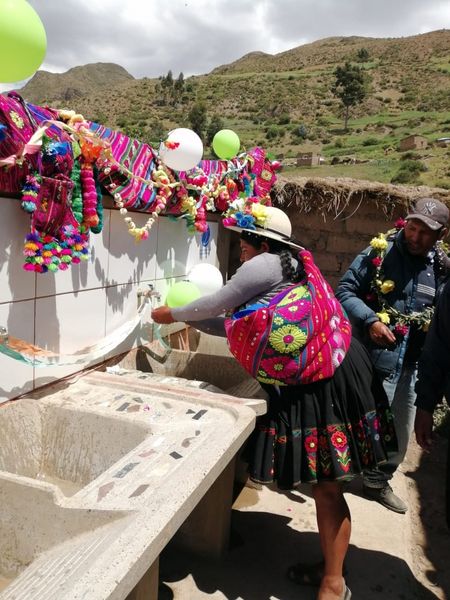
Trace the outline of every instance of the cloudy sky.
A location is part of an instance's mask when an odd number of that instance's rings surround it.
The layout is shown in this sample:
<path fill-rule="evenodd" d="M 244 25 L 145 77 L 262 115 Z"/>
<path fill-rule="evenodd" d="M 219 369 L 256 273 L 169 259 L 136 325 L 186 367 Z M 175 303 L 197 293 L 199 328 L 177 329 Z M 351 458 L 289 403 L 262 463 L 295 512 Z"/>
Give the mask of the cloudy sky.
<path fill-rule="evenodd" d="M 29 0 L 43 21 L 48 40 L 46 60 L 41 68 L 54 72 L 63 72 L 76 65 L 98 62 L 112 62 L 122 65 L 135 77 L 155 77 L 166 73 L 170 68 L 175 76 L 182 71 L 185 76 L 206 73 L 217 66 L 231 62 L 252 51 L 276 53 L 325 37 L 356 35 L 374 37 L 402 37 L 450 27 L 450 0 L 102 0 Z"/>

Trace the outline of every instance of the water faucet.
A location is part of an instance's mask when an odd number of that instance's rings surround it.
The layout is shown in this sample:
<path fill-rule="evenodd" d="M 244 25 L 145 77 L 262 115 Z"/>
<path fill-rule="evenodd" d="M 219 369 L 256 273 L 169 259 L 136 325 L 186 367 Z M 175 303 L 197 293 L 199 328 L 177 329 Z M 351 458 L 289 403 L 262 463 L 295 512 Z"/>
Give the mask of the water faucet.
<path fill-rule="evenodd" d="M 8 331 L 6 327 L 2 326 L 0 326 L 0 344 L 3 344 L 8 342 L 9 338 Z"/>
<path fill-rule="evenodd" d="M 156 298 L 157 301 L 160 301 L 161 297 L 161 295 L 159 291 L 155 290 L 154 285 L 152 284 L 146 284 L 148 285 L 148 289 L 144 289 L 140 288 L 138 289 L 137 294 L 138 299 L 147 298 Z"/>

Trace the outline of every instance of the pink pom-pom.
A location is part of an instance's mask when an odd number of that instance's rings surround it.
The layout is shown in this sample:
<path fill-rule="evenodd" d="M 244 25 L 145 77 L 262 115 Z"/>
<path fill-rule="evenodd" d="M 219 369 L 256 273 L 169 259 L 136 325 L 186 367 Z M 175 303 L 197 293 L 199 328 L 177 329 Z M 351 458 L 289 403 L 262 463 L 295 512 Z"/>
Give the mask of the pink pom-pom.
<path fill-rule="evenodd" d="M 224 227 L 234 226 L 237 224 L 237 220 L 233 217 L 227 217 L 222 220 Z"/>

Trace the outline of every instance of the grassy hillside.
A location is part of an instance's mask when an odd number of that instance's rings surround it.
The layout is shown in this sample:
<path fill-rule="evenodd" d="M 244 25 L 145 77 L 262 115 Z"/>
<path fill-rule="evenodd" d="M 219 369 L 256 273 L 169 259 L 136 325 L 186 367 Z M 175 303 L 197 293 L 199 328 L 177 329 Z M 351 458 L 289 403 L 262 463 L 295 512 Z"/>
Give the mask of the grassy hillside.
<path fill-rule="evenodd" d="M 311 173 L 311 168 L 294 169 L 297 154 L 310 150 L 321 153 L 326 163 L 313 169 L 319 176 L 334 175 L 385 181 L 395 180 L 450 187 L 449 147 L 440 149 L 435 143 L 439 137 L 450 137 L 450 31 L 443 30 L 406 38 L 379 39 L 356 37 L 328 38 L 275 55 L 254 51 L 231 64 L 218 67 L 206 75 L 189 77 L 179 86 L 167 85 L 164 74 L 158 79 L 134 79 L 118 66 L 112 64 L 110 80 L 104 72 L 96 80 L 93 74 L 99 66 L 76 67 L 75 80 L 83 81 L 90 93 L 85 93 L 80 85 L 76 94 L 66 93 L 73 86 L 47 81 L 38 92 L 29 83 L 23 91 L 24 97 L 56 106 L 73 108 L 89 118 L 120 129 L 157 147 L 161 138 L 173 127 L 192 126 L 188 115 L 194 106 L 205 105 L 208 126 L 214 116 L 222 118 L 223 126 L 236 130 L 245 149 L 258 144 L 266 148 L 275 156 L 283 156 L 286 172 Z M 358 63 L 365 71 L 369 84 L 368 93 L 363 103 L 352 111 L 348 131 L 343 132 L 342 107 L 331 91 L 335 68 L 346 61 Z M 412 133 L 426 136 L 429 148 L 412 154 L 400 153 L 398 147 L 399 140 Z M 361 63 L 357 56 L 364 48 L 367 58 Z M 85 77 L 86 68 L 91 75 Z"/>

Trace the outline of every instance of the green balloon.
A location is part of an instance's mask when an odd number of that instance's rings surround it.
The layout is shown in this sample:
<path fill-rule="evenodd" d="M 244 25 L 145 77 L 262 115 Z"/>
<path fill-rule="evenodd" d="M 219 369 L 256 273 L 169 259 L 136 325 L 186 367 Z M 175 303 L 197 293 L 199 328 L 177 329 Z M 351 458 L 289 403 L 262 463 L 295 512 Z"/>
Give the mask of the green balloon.
<path fill-rule="evenodd" d="M 42 63 L 46 53 L 47 40 L 44 27 L 37 13 L 26 0 L 0 0 L 0 83 L 9 83 L 22 80 L 33 75 Z"/>
<path fill-rule="evenodd" d="M 212 146 L 215 153 L 220 159 L 228 160 L 236 156 L 240 148 L 240 140 L 237 134 L 233 131 L 229 129 L 222 129 L 215 134 L 212 142 Z"/>
<path fill-rule="evenodd" d="M 199 298 L 201 295 L 200 291 L 196 285 L 188 281 L 179 281 L 172 285 L 167 294 L 166 303 L 170 308 L 180 307 L 188 304 Z"/>

